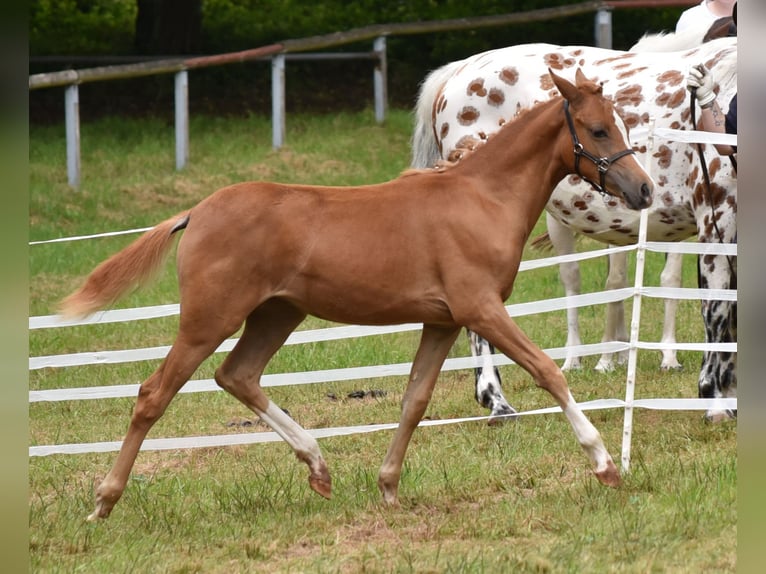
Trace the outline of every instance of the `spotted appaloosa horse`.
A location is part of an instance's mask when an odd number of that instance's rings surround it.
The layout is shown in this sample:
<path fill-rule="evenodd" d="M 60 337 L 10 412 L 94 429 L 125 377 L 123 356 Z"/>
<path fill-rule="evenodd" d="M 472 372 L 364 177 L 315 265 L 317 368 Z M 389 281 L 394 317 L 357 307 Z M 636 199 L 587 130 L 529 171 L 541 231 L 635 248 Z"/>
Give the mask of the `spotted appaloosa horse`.
<path fill-rule="evenodd" d="M 630 127 L 646 125 L 652 117 L 657 127 L 692 129 L 684 78 L 690 66 L 704 61 L 718 82 L 718 101 L 725 110 L 736 89 L 737 38 L 717 39 L 692 49 L 678 52 L 623 52 L 584 46 L 559 46 L 548 44 L 519 45 L 482 53 L 446 65 L 429 74 L 421 87 L 416 113 L 416 126 L 413 139 L 413 166 L 428 166 L 441 159 L 458 161 L 462 154 L 481 145 L 486 138 L 522 110 L 557 93 L 544 74 L 547 66 L 564 70 L 578 65 L 602 82 L 606 94 L 613 98 Z M 711 178 L 711 194 L 707 193 L 695 148 L 685 143 L 661 142 L 652 155 L 652 173 L 658 182 L 658 196 L 649 212 L 648 239 L 655 241 L 678 241 L 696 236 L 700 242 L 736 242 L 736 174 L 728 159 L 720 157 L 711 145 L 704 151 Z M 548 220 L 555 219 L 565 227 L 609 244 L 622 245 L 636 242 L 639 216 L 613 198 L 604 198 L 574 175 L 558 185 L 546 207 Z M 736 354 L 705 352 L 698 383 L 701 398 L 736 396 Z M 704 301 L 702 307 L 707 342 L 730 342 L 736 340 L 736 304 L 722 301 Z M 476 399 L 498 417 L 516 412 L 502 395 L 497 370 L 488 366 L 477 370 Z M 736 288 L 736 278 L 724 256 L 705 256 L 700 267 L 701 288 Z M 473 354 L 489 357 L 493 349 L 475 335 L 471 335 Z M 712 420 L 733 416 L 734 412 L 708 411 L 705 416 Z M 713 219 L 724 236 L 714 236 Z M 567 346 L 578 343 L 571 338 L 571 315 Z M 644 162 L 645 145 L 636 149 Z"/>
<path fill-rule="evenodd" d="M 189 210 L 164 221 L 93 270 L 81 288 L 64 300 L 62 310 L 65 315 L 87 315 L 110 304 L 154 274 L 172 248 L 175 233 L 185 230 L 176 250 L 181 309 L 177 337 L 162 365 L 141 385 L 132 418 L 115 464 L 97 489 L 92 520 L 107 517 L 122 494 L 144 438 L 197 367 L 245 323 L 241 338 L 215 374 L 216 382 L 265 420 L 310 468 L 309 486 L 327 498 L 331 492 L 330 475 L 316 440 L 266 397 L 259 383 L 267 362 L 308 314 L 338 322 L 364 324 L 424 323 L 421 338 L 403 400 L 401 419 L 380 469 L 378 484 L 386 504 L 397 504 L 399 480 L 406 448 L 427 407 L 444 360 L 463 326 L 482 335 L 530 373 L 537 385 L 548 391 L 561 407 L 602 484 L 617 486 L 621 478 L 598 432 L 575 402 L 560 368 L 520 331 L 503 306 L 511 292 L 525 243 L 557 183 L 570 172 L 598 179 L 597 164 L 611 164 L 602 179 L 608 193 L 617 193 L 631 209 L 643 209 L 652 202 L 653 182 L 628 147 L 627 128 L 599 86 L 577 69 L 575 85 L 551 72 L 549 77 L 563 97 L 549 99 L 509 122 L 482 148 L 452 167 L 411 171 L 388 183 L 350 188 L 291 185 L 249 182 L 222 188 Z M 576 161 L 572 143 L 578 139 L 596 161 Z"/>
<path fill-rule="evenodd" d="M 691 26 L 679 33 L 675 32 L 650 34 L 645 35 L 628 51 L 635 52 L 671 52 L 691 49 L 713 39 L 736 35 L 736 26 L 731 16 L 717 19 L 711 26 L 701 25 Z M 534 247 L 546 247 L 551 244 L 558 255 L 574 253 L 577 223 L 566 225 L 546 211 L 547 232 L 531 241 Z M 603 341 L 624 341 L 628 340 L 623 302 L 606 303 L 606 319 Z M 627 286 L 627 252 L 609 254 L 608 274 L 605 286 L 611 290 Z M 660 279 L 662 287 L 680 287 L 682 275 L 682 254 L 668 253 Z M 577 261 L 560 264 L 560 277 L 567 296 L 580 294 L 580 271 Z M 661 343 L 669 345 L 675 344 L 676 316 L 678 301 L 674 299 L 665 299 L 665 309 Z M 570 307 L 567 311 L 567 348 L 582 345 L 579 329 L 579 315 L 577 307 Z M 614 353 L 603 353 L 596 364 L 595 370 L 604 372 L 612 370 L 615 364 L 623 364 L 627 359 L 627 351 Z M 666 348 L 661 351 L 662 356 L 660 368 L 664 370 L 681 368 L 674 348 Z M 569 351 L 562 366 L 563 370 L 581 368 L 580 356 Z"/>

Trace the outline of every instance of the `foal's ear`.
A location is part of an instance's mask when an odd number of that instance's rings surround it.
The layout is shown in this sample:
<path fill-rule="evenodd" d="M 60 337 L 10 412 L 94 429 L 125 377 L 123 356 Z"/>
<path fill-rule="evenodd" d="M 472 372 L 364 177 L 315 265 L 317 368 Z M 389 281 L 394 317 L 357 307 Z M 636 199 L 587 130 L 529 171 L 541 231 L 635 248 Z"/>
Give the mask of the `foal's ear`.
<path fill-rule="evenodd" d="M 578 67 L 576 71 L 576 83 L 578 88 L 583 88 L 587 84 L 595 86 L 595 92 L 598 94 L 602 94 L 602 83 L 597 84 L 592 80 L 585 76 L 581 68 Z"/>
<path fill-rule="evenodd" d="M 548 71 L 554 83 L 563 97 L 571 102 L 578 97 L 578 90 L 576 86 L 562 77 L 555 74 L 549 66 Z M 579 67 L 577 72 L 580 72 Z"/>

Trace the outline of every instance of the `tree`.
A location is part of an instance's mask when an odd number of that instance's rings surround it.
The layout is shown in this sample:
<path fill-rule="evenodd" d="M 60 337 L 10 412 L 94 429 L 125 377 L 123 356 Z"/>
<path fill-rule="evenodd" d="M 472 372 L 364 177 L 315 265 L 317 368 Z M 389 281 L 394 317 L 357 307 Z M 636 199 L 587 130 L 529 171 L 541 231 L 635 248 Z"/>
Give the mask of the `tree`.
<path fill-rule="evenodd" d="M 167 55 L 190 54 L 198 53 L 200 44 L 202 21 L 202 0 L 137 0 L 137 12 L 135 28 L 135 43 L 136 51 L 141 54 Z"/>

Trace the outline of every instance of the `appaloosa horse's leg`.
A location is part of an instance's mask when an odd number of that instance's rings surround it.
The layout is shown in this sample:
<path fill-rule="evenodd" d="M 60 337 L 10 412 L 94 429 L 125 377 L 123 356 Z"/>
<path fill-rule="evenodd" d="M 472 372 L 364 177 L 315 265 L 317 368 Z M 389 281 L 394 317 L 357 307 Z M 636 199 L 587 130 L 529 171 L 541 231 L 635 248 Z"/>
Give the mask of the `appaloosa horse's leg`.
<path fill-rule="evenodd" d="M 434 386 L 443 363 L 460 331 L 459 326 L 443 327 L 424 324 L 420 344 L 411 371 L 409 381 L 402 402 L 402 411 L 399 424 L 395 432 L 379 472 L 378 485 L 385 503 L 394 505 L 398 504 L 398 488 L 404 456 L 412 435 L 422 418 L 431 398 Z"/>
<path fill-rule="evenodd" d="M 507 420 L 508 416 L 517 412 L 507 401 L 502 392 L 499 370 L 492 364 L 492 357 L 495 353 L 493 346 L 487 341 L 472 331 L 468 330 L 471 351 L 473 357 L 482 357 L 481 365 L 475 368 L 475 399 L 481 405 L 490 410 L 489 424 L 497 424 Z"/>
<path fill-rule="evenodd" d="M 594 471 L 599 481 L 608 486 L 617 486 L 620 482 L 620 475 L 597 430 L 580 409 L 570 392 L 565 376 L 556 363 L 531 341 L 509 316 L 500 300 L 493 307 L 483 309 L 480 314 L 469 318 L 468 326 L 494 343 L 496 347 L 531 374 L 536 384 L 550 393 L 562 409 L 573 428 L 578 441 L 594 466 Z"/>
<path fill-rule="evenodd" d="M 546 224 L 549 237 L 557 255 L 567 255 L 575 252 L 575 235 L 573 231 L 561 223 L 546 211 Z M 581 280 L 579 264 L 575 262 L 564 262 L 559 264 L 559 276 L 567 298 L 581 293 Z M 567 334 L 566 349 L 582 345 L 579 328 L 579 309 L 571 306 L 566 309 L 567 319 Z M 561 368 L 563 371 L 581 368 L 581 360 L 579 356 L 573 354 L 568 350 L 567 355 Z"/>
<path fill-rule="evenodd" d="M 666 287 L 681 287 L 682 281 L 682 275 L 683 255 L 679 253 L 668 253 L 665 264 L 660 279 L 661 286 Z M 676 344 L 676 317 L 678 302 L 676 299 L 666 298 L 664 308 L 664 317 L 663 330 L 661 340 L 663 344 Z M 681 369 L 682 366 L 678 360 L 675 349 L 662 349 L 662 359 L 660 367 L 663 370 L 668 370 Z"/>
<path fill-rule="evenodd" d="M 93 513 L 87 517 L 89 521 L 108 517 L 111 511 L 124 492 L 131 470 L 144 439 L 151 428 L 162 415 L 173 398 L 198 367 L 225 339 L 236 331 L 236 326 L 216 325 L 212 317 L 204 330 L 186 332 L 183 327 L 184 321 L 177 337 L 167 356 L 158 369 L 141 385 L 128 430 L 116 460 L 111 470 L 96 489 L 96 507 Z"/>
<path fill-rule="evenodd" d="M 725 398 L 736 397 L 737 381 L 736 369 L 737 353 L 717 351 L 704 351 L 698 386 L 699 398 Z M 737 303 L 729 301 L 708 300 L 702 301 L 701 308 L 705 329 L 706 343 L 728 343 L 737 341 Z M 706 255 L 700 257 L 699 282 L 700 288 L 737 289 L 736 273 L 736 257 L 731 257 L 731 267 L 725 256 Z M 736 417 L 736 410 L 711 408 L 706 412 L 705 419 L 711 422 L 719 422 Z"/>
<path fill-rule="evenodd" d="M 627 332 L 623 301 L 607 303 L 607 319 L 603 341 L 628 341 L 629 337 Z M 618 289 L 627 286 L 627 252 L 611 253 L 609 257 L 609 271 L 606 284 L 606 289 Z M 661 287 L 681 287 L 681 278 L 682 254 L 668 253 L 660 279 Z M 667 344 L 672 344 L 676 343 L 675 330 L 675 322 L 678 302 L 674 299 L 667 298 L 664 305 L 664 321 L 661 342 Z M 628 352 L 622 351 L 617 353 L 604 353 L 595 367 L 596 371 L 607 372 L 613 370 L 615 365 L 626 364 Z M 662 370 L 681 369 L 674 349 L 663 349 L 660 367 Z"/>
<path fill-rule="evenodd" d="M 309 484 L 314 491 L 327 498 L 331 496 L 331 481 L 327 466 L 316 440 L 266 396 L 259 383 L 263 371 L 270 359 L 284 343 L 288 336 L 305 319 L 305 314 L 289 303 L 278 299 L 270 299 L 250 314 L 241 337 L 214 375 L 217 383 L 253 411 L 290 445 L 298 459 L 306 463 L 310 469 Z"/>
<path fill-rule="evenodd" d="M 604 334 L 601 342 L 616 341 L 628 341 L 628 337 L 625 320 L 624 301 L 615 301 L 606 304 L 606 321 Z M 608 254 L 608 272 L 605 286 L 606 290 L 620 289 L 627 285 L 627 253 L 622 252 Z M 614 353 L 603 353 L 594 369 L 600 372 L 609 372 L 615 368 L 615 364 L 620 365 L 627 361 L 627 350 Z"/>

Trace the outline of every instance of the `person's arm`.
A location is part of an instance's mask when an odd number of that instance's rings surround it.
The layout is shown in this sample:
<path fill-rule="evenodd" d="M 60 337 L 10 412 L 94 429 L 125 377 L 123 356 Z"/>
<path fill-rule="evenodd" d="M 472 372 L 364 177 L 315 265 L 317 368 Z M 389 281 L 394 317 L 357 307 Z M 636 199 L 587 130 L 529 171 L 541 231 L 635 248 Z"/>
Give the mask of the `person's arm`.
<path fill-rule="evenodd" d="M 726 121 L 726 116 L 721 109 L 715 98 L 713 101 L 705 107 L 702 107 L 699 121 L 699 127 L 704 130 L 716 133 L 726 133 L 725 127 Z M 723 155 L 730 155 L 736 153 L 736 148 L 725 144 L 713 144 L 717 151 Z"/>
<path fill-rule="evenodd" d="M 701 110 L 698 127 L 703 130 L 718 133 L 725 133 L 726 117 L 716 100 L 714 89 L 714 82 L 712 76 L 703 64 L 692 67 L 687 78 L 687 89 L 696 90 L 696 94 Z M 725 155 L 736 153 L 736 148 L 725 144 L 713 144 L 719 153 Z"/>

